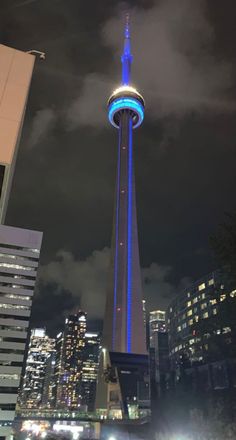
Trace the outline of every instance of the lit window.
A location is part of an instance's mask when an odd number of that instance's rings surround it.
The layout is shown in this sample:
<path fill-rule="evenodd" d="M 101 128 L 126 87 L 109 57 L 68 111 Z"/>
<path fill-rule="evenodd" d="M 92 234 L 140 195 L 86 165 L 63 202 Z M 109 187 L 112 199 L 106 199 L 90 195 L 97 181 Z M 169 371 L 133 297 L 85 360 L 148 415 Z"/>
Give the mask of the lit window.
<path fill-rule="evenodd" d="M 235 297 L 236 295 L 236 290 L 235 290 L 231 292 L 230 295 L 231 297 Z"/>
<path fill-rule="evenodd" d="M 187 302 L 187 307 L 190 307 L 192 304 L 192 302 L 190 301 Z"/>
<path fill-rule="evenodd" d="M 208 350 L 208 344 L 205 344 L 204 346 L 205 350 Z"/>
<path fill-rule="evenodd" d="M 193 325 L 193 319 L 190 319 L 188 322 L 189 327 L 190 326 Z"/>
<path fill-rule="evenodd" d="M 208 284 L 209 286 L 214 285 L 214 279 L 210 279 L 208 282 Z"/>
<path fill-rule="evenodd" d="M 172 307 L 171 306 L 169 310 L 171 314 L 172 311 Z"/>
<path fill-rule="evenodd" d="M 201 296 L 203 298 L 201 299 L 205 299 L 206 296 L 204 292 Z"/>
<path fill-rule="evenodd" d="M 220 300 L 221 302 L 225 300 L 226 296 L 226 294 L 222 294 L 221 296 L 220 294 Z"/>
<path fill-rule="evenodd" d="M 211 301 L 210 299 L 210 304 L 213 305 L 217 304 L 217 300 L 216 299 L 212 299 Z"/>
<path fill-rule="evenodd" d="M 205 319 L 208 318 L 209 315 L 208 312 L 204 312 L 203 315 L 204 320 Z"/>
<path fill-rule="evenodd" d="M 231 328 L 229 327 L 224 327 L 222 331 L 222 333 L 227 333 L 231 332 Z"/>
<path fill-rule="evenodd" d="M 181 326 L 178 326 L 177 329 L 178 332 L 182 331 L 181 330 Z"/>
<path fill-rule="evenodd" d="M 187 316 L 192 316 L 193 313 L 191 308 L 187 313 Z"/>
<path fill-rule="evenodd" d="M 198 298 L 196 297 L 193 298 L 193 303 L 195 304 L 198 300 Z"/>
<path fill-rule="evenodd" d="M 186 318 L 186 314 L 185 313 L 182 315 L 182 319 L 185 319 Z"/>
<path fill-rule="evenodd" d="M 194 319 L 195 319 L 195 322 L 198 322 L 199 320 L 199 316 L 197 314 Z"/>
<path fill-rule="evenodd" d="M 183 329 L 187 327 L 187 323 L 185 323 L 187 322 L 183 323 L 182 327 Z"/>
<path fill-rule="evenodd" d="M 213 315 L 216 315 L 217 313 L 217 309 L 215 307 L 213 310 Z"/>
<path fill-rule="evenodd" d="M 35 270 L 31 267 L 24 266 L 15 264 L 5 263 L 0 263 L 0 268 L 2 267 L 6 268 L 10 268 L 24 270 L 28 270 L 33 271 Z"/>
<path fill-rule="evenodd" d="M 205 283 L 200 284 L 198 287 L 199 292 L 200 291 L 205 289 Z"/>
<path fill-rule="evenodd" d="M 202 305 L 201 303 L 201 308 L 203 311 L 206 307 L 207 309 L 207 303 L 203 303 Z"/>
<path fill-rule="evenodd" d="M 187 294 L 188 299 L 189 298 L 191 297 L 191 293 L 189 291 Z"/>
<path fill-rule="evenodd" d="M 192 339 L 190 339 L 189 342 L 190 345 L 194 344 L 195 340 L 194 338 Z"/>

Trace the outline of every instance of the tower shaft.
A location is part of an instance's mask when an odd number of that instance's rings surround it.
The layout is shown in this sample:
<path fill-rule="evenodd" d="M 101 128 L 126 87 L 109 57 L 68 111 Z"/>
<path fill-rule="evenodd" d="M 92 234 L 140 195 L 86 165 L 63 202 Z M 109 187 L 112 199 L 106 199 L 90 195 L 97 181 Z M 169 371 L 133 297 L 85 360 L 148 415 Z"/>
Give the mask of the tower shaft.
<path fill-rule="evenodd" d="M 104 344 L 109 350 L 118 352 L 144 354 L 146 350 L 145 337 L 142 308 L 142 290 L 139 257 L 137 225 L 134 171 L 133 156 L 133 146 L 132 139 L 133 123 L 131 114 L 129 110 L 123 110 L 120 118 L 117 171 L 115 197 L 115 207 L 114 211 L 111 264 L 110 278 L 108 286 L 106 312 L 104 326 Z"/>

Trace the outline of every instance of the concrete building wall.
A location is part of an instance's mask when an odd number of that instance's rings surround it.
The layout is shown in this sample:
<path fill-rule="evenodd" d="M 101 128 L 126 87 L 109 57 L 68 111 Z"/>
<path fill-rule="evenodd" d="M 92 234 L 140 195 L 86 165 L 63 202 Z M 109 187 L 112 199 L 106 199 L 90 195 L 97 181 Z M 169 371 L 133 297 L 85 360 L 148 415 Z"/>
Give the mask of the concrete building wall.
<path fill-rule="evenodd" d="M 0 63 L 1 67 L 0 72 L 0 223 L 4 222 L 14 168 L 24 117 L 26 104 L 30 86 L 35 57 L 26 53 L 0 44 Z"/>
<path fill-rule="evenodd" d="M 14 419 L 15 413 L 15 407 L 17 399 L 28 329 L 35 283 L 42 239 L 42 233 L 40 232 L 0 225 L 0 331 L 0 437 L 11 438 L 5 434 L 6 428 L 11 432 L 11 424 Z M 1 426 L 4 421 L 5 427 Z"/>

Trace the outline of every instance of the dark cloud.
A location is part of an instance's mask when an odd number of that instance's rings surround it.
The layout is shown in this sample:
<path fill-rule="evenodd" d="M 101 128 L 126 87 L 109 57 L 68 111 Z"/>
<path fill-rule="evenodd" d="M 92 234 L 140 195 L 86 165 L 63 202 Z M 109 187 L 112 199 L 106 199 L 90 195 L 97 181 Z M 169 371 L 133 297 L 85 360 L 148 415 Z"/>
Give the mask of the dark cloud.
<path fill-rule="evenodd" d="M 120 68 L 119 61 L 122 39 L 121 12 L 125 5 L 113 0 L 103 0 L 103 8 L 100 2 L 93 2 L 93 12 L 88 2 L 57 0 L 23 1 L 1 2 L 1 43 L 24 50 L 37 49 L 46 51 L 46 61 L 36 61 L 6 223 L 45 231 L 41 261 L 48 280 L 40 285 L 40 293 L 36 298 L 32 322 L 58 326 L 67 311 L 83 305 L 97 321 L 92 302 L 95 289 L 102 296 L 99 269 L 95 270 L 94 287 L 84 284 L 76 277 L 75 268 L 92 270 L 92 261 L 98 262 L 104 251 L 93 254 L 95 249 L 103 249 L 110 246 L 115 178 L 117 133 L 106 122 L 105 105 L 110 92 L 119 82 Z M 140 252 L 144 276 L 144 287 L 150 307 L 163 307 L 187 281 L 202 276 L 215 266 L 208 246 L 208 238 L 222 219 L 224 211 L 230 211 L 235 205 L 235 141 L 236 137 L 235 114 L 236 87 L 235 76 L 235 3 L 230 0 L 223 10 L 221 1 L 168 0 L 164 1 L 128 1 L 132 13 L 133 80 L 144 94 L 146 101 L 146 116 L 143 126 L 134 134 Z M 67 277 L 49 275 L 55 266 L 68 268 Z M 78 287 L 69 283 L 68 277 L 77 281 Z M 105 268 L 102 266 L 100 275 L 105 281 Z M 58 299 L 57 308 L 53 309 L 54 298 Z M 63 252 L 59 260 L 56 255 L 62 248 Z M 83 281 L 87 274 L 80 272 Z"/>

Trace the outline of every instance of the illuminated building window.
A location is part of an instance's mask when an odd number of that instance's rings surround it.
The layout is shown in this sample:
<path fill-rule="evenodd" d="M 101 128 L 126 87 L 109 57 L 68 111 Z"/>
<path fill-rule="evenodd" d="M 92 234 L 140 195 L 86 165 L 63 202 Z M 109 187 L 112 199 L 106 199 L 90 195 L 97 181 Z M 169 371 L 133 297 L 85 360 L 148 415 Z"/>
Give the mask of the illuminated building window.
<path fill-rule="evenodd" d="M 231 328 L 229 327 L 225 327 L 222 329 L 222 333 L 225 333 L 223 334 L 231 332 Z"/>
<path fill-rule="evenodd" d="M 217 300 L 216 299 L 212 299 L 211 301 L 210 299 L 210 304 L 212 305 L 217 304 Z"/>
<path fill-rule="evenodd" d="M 210 279 L 208 282 L 208 284 L 209 286 L 214 285 L 214 279 Z"/>
<path fill-rule="evenodd" d="M 184 330 L 187 326 L 187 323 L 185 323 L 187 322 L 183 323 L 182 327 Z"/>
<path fill-rule="evenodd" d="M 202 305 L 201 303 L 201 308 L 203 311 L 206 307 L 207 309 L 207 303 L 203 303 Z"/>
<path fill-rule="evenodd" d="M 204 346 L 205 350 L 208 350 L 208 344 L 205 344 Z"/>
<path fill-rule="evenodd" d="M 190 326 L 193 325 L 193 319 L 190 319 L 188 322 L 189 327 Z"/>
<path fill-rule="evenodd" d="M 197 322 L 199 321 L 199 316 L 197 314 L 194 318 L 196 323 Z"/>
<path fill-rule="evenodd" d="M 198 303 L 198 298 L 196 297 L 194 297 L 193 299 L 193 303 L 194 305 L 197 301 Z"/>
<path fill-rule="evenodd" d="M 204 290 L 206 286 L 205 287 L 205 283 L 203 283 L 199 285 L 198 288 L 199 291 Z"/>
<path fill-rule="evenodd" d="M 194 309 L 194 313 L 197 313 L 198 309 L 196 306 Z"/>
<path fill-rule="evenodd" d="M 205 299 L 206 296 L 204 292 L 201 296 L 202 299 Z"/>
<path fill-rule="evenodd" d="M 191 308 L 187 313 L 188 318 L 190 315 L 191 317 L 193 313 Z"/>
<path fill-rule="evenodd" d="M 178 332 L 182 331 L 181 330 L 181 326 L 178 326 L 177 329 Z"/>
<path fill-rule="evenodd" d="M 172 311 L 172 307 L 171 306 L 169 310 L 171 314 Z"/>
<path fill-rule="evenodd" d="M 216 315 L 217 313 L 217 309 L 215 307 L 213 310 L 213 315 Z"/>
<path fill-rule="evenodd" d="M 194 344 L 195 340 L 194 338 L 192 339 L 190 339 L 189 342 L 190 345 Z"/>
<path fill-rule="evenodd" d="M 7 263 L 0 263 L 0 269 L 1 267 L 8 268 L 12 268 L 22 270 L 29 270 L 34 272 L 34 268 L 20 265 Z"/>
<path fill-rule="evenodd" d="M 231 297 L 235 297 L 236 295 L 236 290 L 235 290 L 231 292 L 230 295 Z"/>
<path fill-rule="evenodd" d="M 191 296 L 190 292 L 188 292 L 187 295 L 188 298 L 192 297 Z"/>
<path fill-rule="evenodd" d="M 220 300 L 221 302 L 225 300 L 226 296 L 226 294 L 222 294 L 221 296 L 220 294 Z"/>
<path fill-rule="evenodd" d="M 182 319 L 185 319 L 186 318 L 186 314 L 185 313 L 182 315 Z"/>
<path fill-rule="evenodd" d="M 192 302 L 190 301 L 187 302 L 187 307 L 190 307 L 192 304 Z"/>
<path fill-rule="evenodd" d="M 204 320 L 206 317 L 207 319 L 209 315 L 208 312 L 204 312 L 203 315 Z"/>

